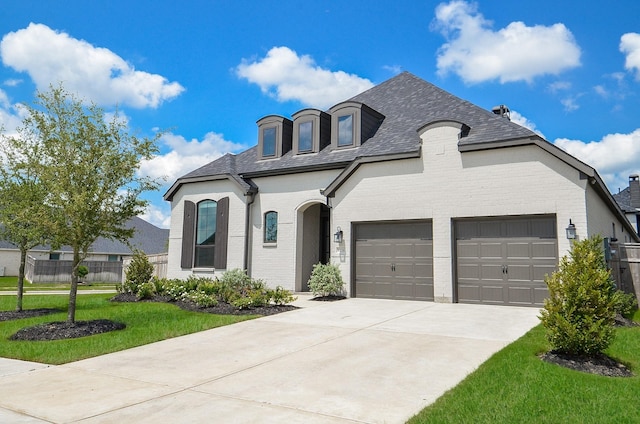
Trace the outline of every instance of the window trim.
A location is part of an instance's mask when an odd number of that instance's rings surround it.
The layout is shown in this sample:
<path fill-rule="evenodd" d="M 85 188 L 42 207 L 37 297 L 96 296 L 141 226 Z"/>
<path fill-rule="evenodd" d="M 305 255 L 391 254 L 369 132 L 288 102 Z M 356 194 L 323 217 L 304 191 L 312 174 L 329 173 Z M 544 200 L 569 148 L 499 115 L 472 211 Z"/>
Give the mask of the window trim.
<path fill-rule="evenodd" d="M 262 139 L 260 153 L 263 158 L 274 158 L 277 156 L 278 148 L 278 137 L 279 133 L 277 125 L 264 126 L 266 127 L 261 128 L 261 141 Z M 273 154 L 265 154 L 265 149 L 266 145 L 265 140 L 265 133 L 269 130 L 273 130 Z"/>
<path fill-rule="evenodd" d="M 197 207 L 195 201 L 184 200 L 183 207 L 182 241 L 181 258 L 181 269 L 199 270 L 206 269 L 210 271 L 227 268 L 228 233 L 229 219 L 229 196 L 217 199 L 216 224 L 216 235 L 213 267 L 202 268 L 193 266 L 195 262 L 196 224 Z M 212 199 L 203 199 L 199 202 L 206 200 L 214 200 Z"/>
<path fill-rule="evenodd" d="M 316 153 L 323 149 L 330 144 L 331 133 L 330 129 L 331 125 L 331 118 L 329 114 L 318 109 L 307 108 L 297 112 L 293 116 L 293 153 L 296 155 L 303 155 L 312 153 Z M 300 138 L 300 126 L 311 121 L 311 149 L 301 149 Z"/>
<path fill-rule="evenodd" d="M 331 144 L 332 148 L 337 150 L 348 149 L 360 146 L 361 142 L 361 130 L 362 120 L 361 109 L 363 105 L 356 102 L 349 101 L 338 104 L 330 109 L 331 117 Z M 350 144 L 339 145 L 339 129 L 340 119 L 350 115 L 352 116 L 352 139 Z"/>
<path fill-rule="evenodd" d="M 296 140 L 296 153 L 299 154 L 311 153 L 315 151 L 316 141 L 315 133 L 315 129 L 316 125 L 313 119 L 308 119 L 295 124 L 296 128 L 296 132 L 295 136 Z M 311 124 L 310 135 L 310 144 L 308 149 L 301 149 L 301 134 L 300 127 L 305 124 Z"/>
<path fill-rule="evenodd" d="M 286 118 L 275 115 L 269 115 L 257 121 L 258 129 L 258 150 L 257 154 L 259 160 L 267 160 L 276 159 L 282 156 L 292 149 L 292 142 L 293 122 Z M 274 154 L 264 155 L 265 142 L 265 131 L 270 130 L 271 129 L 275 129 L 275 137 Z"/>
<path fill-rule="evenodd" d="M 215 268 L 215 254 L 217 241 L 215 238 L 217 235 L 218 230 L 217 215 L 218 202 L 211 199 L 205 199 L 200 201 L 196 204 L 195 225 L 195 231 L 193 255 L 193 268 Z M 215 221 L 213 230 L 214 240 L 214 244 L 206 244 L 198 243 L 199 229 L 200 231 L 201 206 L 209 202 L 215 204 L 216 213 L 212 216 Z M 211 260 L 204 264 L 200 263 L 199 258 L 200 258 L 199 253 L 201 252 L 205 253 L 210 252 L 207 256 Z M 211 215 L 207 217 L 211 220 Z"/>
<path fill-rule="evenodd" d="M 271 210 L 264 213 L 263 218 L 263 243 L 271 245 L 277 243 L 278 235 L 278 212 Z M 268 238 L 268 232 L 267 221 L 269 216 L 275 216 L 275 236 L 272 240 Z"/>

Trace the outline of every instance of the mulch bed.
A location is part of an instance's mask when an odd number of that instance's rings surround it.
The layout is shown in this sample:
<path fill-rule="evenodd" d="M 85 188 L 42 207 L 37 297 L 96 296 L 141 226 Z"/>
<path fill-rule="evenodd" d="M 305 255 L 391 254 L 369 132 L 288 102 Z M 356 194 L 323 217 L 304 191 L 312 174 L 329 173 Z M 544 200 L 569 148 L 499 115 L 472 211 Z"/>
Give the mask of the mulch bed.
<path fill-rule="evenodd" d="M 45 341 L 67 339 L 77 338 L 113 331 L 120 330 L 126 328 L 125 324 L 105 319 L 85 321 L 77 321 L 73 323 L 65 322 L 51 322 L 21 329 L 9 338 L 10 340 L 33 341 Z"/>
<path fill-rule="evenodd" d="M 550 351 L 539 356 L 545 362 L 556 364 L 574 370 L 603 376 L 616 377 L 632 377 L 634 374 L 624 365 L 605 355 L 599 355 L 592 357 L 570 355 L 558 352 Z"/>
<path fill-rule="evenodd" d="M 554 351 L 550 351 L 539 356 L 543 361 L 579 371 L 603 376 L 616 377 L 631 377 L 635 375 L 624 365 L 605 355 L 597 355 L 592 357 L 571 355 Z M 633 327 L 640 326 L 640 324 L 618 314 L 615 319 L 615 327 Z"/>
<path fill-rule="evenodd" d="M 29 318 L 47 315 L 55 313 L 62 312 L 58 309 L 44 308 L 39 309 L 27 309 L 20 311 L 0 311 L 0 322 L 4 321 L 8 321 L 20 319 Z"/>
<path fill-rule="evenodd" d="M 104 319 L 87 321 L 78 321 L 71 323 L 65 321 L 45 323 L 30 327 L 23 328 L 9 338 L 11 340 L 34 341 L 44 341 L 76 338 L 124 329 L 126 324 Z M 268 316 L 292 310 L 299 309 L 292 305 L 273 305 L 243 309 L 238 309 L 227 303 L 220 303 L 213 307 L 203 308 L 192 302 L 185 301 L 171 302 L 169 298 L 158 296 L 146 301 L 172 303 L 185 310 L 224 315 L 257 315 Z M 0 321 L 6 321 L 41 316 L 61 312 L 57 309 L 29 309 L 18 312 L 14 311 L 0 311 Z M 118 294 L 110 300 L 116 302 L 139 302 L 135 295 L 127 294 Z"/>
<path fill-rule="evenodd" d="M 264 316 L 276 314 L 297 309 L 298 307 L 291 305 L 270 305 L 262 307 L 254 307 L 243 309 L 238 309 L 227 303 L 221 302 L 217 305 L 212 307 L 201 307 L 193 302 L 185 301 L 172 301 L 167 297 L 159 296 L 155 296 L 151 299 L 139 301 L 136 296 L 132 294 L 118 294 L 111 299 L 111 301 L 118 302 L 161 302 L 174 304 L 184 310 L 206 313 L 225 315 L 260 315 Z"/>

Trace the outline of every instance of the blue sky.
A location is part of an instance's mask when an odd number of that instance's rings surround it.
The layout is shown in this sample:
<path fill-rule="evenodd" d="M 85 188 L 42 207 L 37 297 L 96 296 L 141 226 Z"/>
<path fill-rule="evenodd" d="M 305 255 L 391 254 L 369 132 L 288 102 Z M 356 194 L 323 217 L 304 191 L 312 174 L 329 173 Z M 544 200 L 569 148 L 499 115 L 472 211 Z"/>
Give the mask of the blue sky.
<path fill-rule="evenodd" d="M 160 156 L 141 165 L 142 174 L 167 178 L 161 190 L 145 196 L 152 202 L 144 218 L 159 226 L 169 227 L 170 206 L 161 196 L 176 178 L 228 152 L 236 153 L 257 143 L 256 121 L 267 114 L 291 115 L 304 107 L 327 108 L 405 70 L 485 109 L 504 103 L 512 110 L 512 120 L 540 132 L 544 137 L 597 169 L 613 193 L 627 186 L 628 175 L 640 172 L 640 3 L 636 0 L 580 2 L 539 0 L 522 2 L 353 1 L 216 1 L 26 0 L 3 3 L 0 22 L 0 121 L 9 135 L 20 121 L 18 103 L 33 101 L 34 91 L 62 81 L 66 88 L 110 111 L 117 105 L 126 116 L 133 132 L 150 136 L 159 128 L 167 131 L 160 143 Z"/>

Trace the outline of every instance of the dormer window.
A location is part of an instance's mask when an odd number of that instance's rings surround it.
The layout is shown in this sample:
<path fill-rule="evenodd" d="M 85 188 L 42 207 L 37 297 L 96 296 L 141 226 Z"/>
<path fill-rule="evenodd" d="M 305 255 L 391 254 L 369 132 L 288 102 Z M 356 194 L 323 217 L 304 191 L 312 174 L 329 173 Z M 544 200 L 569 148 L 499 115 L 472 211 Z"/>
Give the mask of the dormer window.
<path fill-rule="evenodd" d="M 279 158 L 291 150 L 292 144 L 292 121 L 286 118 L 279 116 L 271 115 L 261 119 L 257 123 L 259 129 L 258 144 L 258 151 L 259 159 L 268 159 Z"/>
<path fill-rule="evenodd" d="M 275 156 L 276 150 L 277 127 L 270 127 L 268 128 L 264 128 L 263 131 L 262 156 L 267 157 Z"/>
<path fill-rule="evenodd" d="M 305 152 L 311 152 L 313 148 L 313 121 L 306 121 L 298 124 L 298 152 L 302 153 Z"/>
<path fill-rule="evenodd" d="M 338 116 L 338 130 L 337 139 L 338 147 L 346 147 L 354 145 L 354 125 L 353 127 L 354 115 L 349 113 L 348 115 L 344 115 Z"/>
<path fill-rule="evenodd" d="M 330 116 L 326 113 L 316 109 L 304 109 L 293 115 L 293 146 L 294 154 L 316 153 L 330 144 L 330 132 L 331 120 Z"/>
<path fill-rule="evenodd" d="M 357 147 L 374 135 L 384 119 L 383 115 L 374 110 L 362 103 L 347 101 L 334 106 L 330 109 L 331 117 L 331 144 L 334 149 L 340 149 Z"/>

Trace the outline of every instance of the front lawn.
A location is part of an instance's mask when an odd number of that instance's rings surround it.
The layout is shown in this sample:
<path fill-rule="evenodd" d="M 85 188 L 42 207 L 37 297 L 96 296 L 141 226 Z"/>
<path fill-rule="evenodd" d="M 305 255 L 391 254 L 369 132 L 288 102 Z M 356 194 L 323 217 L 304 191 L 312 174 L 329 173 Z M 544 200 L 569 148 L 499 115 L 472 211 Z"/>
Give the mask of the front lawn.
<path fill-rule="evenodd" d="M 541 361 L 537 355 L 548 350 L 543 327 L 539 325 L 524 336 L 494 355 L 458 385 L 410 420 L 410 424 L 427 423 L 625 423 L 640 423 L 640 409 L 637 405 L 640 392 L 640 327 L 617 329 L 616 339 L 606 353 L 611 357 L 627 365 L 636 376 L 629 378 L 596 376 L 567 369 Z M 636 312 L 634 319 L 640 322 L 640 312 Z"/>
<path fill-rule="evenodd" d="M 33 284 L 25 281 L 24 286 L 24 292 L 27 293 L 35 291 L 50 290 L 70 290 L 70 283 L 37 283 Z M 109 283 L 103 283 L 98 282 L 94 283 L 78 284 L 78 290 L 115 290 L 118 284 L 113 282 Z M 17 289 L 17 283 L 18 277 L 14 276 L 6 276 L 4 277 L 0 277 L 0 291 L 11 291 L 15 292 Z"/>
<path fill-rule="evenodd" d="M 59 309 L 60 313 L 32 318 L 0 322 L 0 356 L 4 357 L 51 364 L 61 364 L 122 350 L 162 340 L 255 318 L 255 315 L 219 315 L 187 311 L 183 310 L 172 304 L 151 302 L 119 303 L 109 301 L 113 294 L 79 296 L 77 302 L 76 321 L 107 319 L 126 324 L 126 329 L 75 339 L 48 341 L 9 341 L 9 337 L 22 328 L 48 322 L 67 320 L 68 295 L 38 295 L 30 296 L 24 300 L 24 309 L 51 308 Z M 16 301 L 15 296 L 0 296 L 0 310 L 14 310 Z"/>

